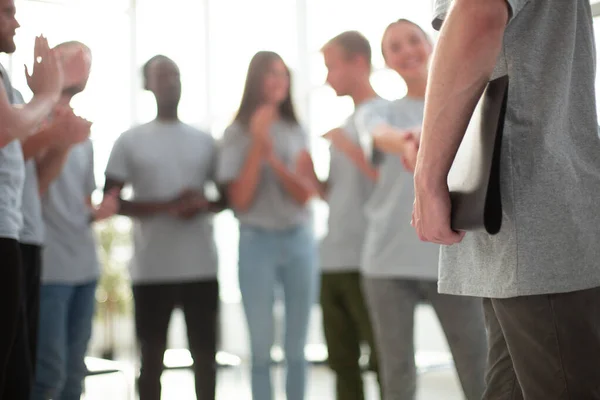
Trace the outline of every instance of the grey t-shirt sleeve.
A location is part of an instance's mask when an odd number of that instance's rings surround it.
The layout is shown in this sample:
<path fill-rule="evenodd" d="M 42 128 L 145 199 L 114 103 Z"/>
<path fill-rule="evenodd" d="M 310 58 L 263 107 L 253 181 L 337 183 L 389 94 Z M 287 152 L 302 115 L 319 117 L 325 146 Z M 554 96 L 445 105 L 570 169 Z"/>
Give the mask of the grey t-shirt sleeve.
<path fill-rule="evenodd" d="M 435 30 L 440 30 L 443 22 L 447 15 L 453 0 L 436 0 L 434 7 L 434 18 L 432 24 Z M 509 22 L 512 21 L 521 10 L 530 0 L 506 0 L 507 3 L 510 9 L 510 18 Z"/>
<path fill-rule="evenodd" d="M 372 159 L 374 154 L 373 139 L 373 130 L 382 124 L 389 123 L 389 119 L 387 116 L 388 107 L 378 103 L 371 106 L 367 105 L 361 108 L 354 113 L 353 118 L 359 142 L 364 154 L 368 159 Z"/>
<path fill-rule="evenodd" d="M 217 172 L 219 156 L 219 148 L 216 140 L 211 136 L 211 147 L 209 171 L 207 175 L 209 181 L 214 182 L 212 183 L 217 183 Z"/>
<path fill-rule="evenodd" d="M 88 140 L 88 145 L 89 163 L 87 172 L 86 183 L 86 195 L 91 196 L 93 192 L 97 189 L 97 186 L 95 178 L 94 167 L 94 154 L 92 142 Z"/>
<path fill-rule="evenodd" d="M 120 180 L 118 181 L 126 182 L 130 181 L 131 174 L 127 148 L 127 139 L 125 134 L 118 138 L 112 149 L 106 168 L 105 175 L 110 178 Z"/>
<path fill-rule="evenodd" d="M 250 141 L 247 133 L 239 124 L 235 123 L 226 129 L 221 142 L 217 158 L 216 178 L 216 182 L 220 184 L 226 184 L 236 179 L 244 162 L 247 151 Z"/>

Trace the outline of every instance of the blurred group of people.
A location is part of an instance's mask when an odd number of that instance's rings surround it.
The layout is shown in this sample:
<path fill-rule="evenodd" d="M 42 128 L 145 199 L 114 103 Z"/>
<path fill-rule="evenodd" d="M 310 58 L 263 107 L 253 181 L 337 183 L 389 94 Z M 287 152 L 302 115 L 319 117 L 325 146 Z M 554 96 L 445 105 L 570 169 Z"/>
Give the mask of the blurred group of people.
<path fill-rule="evenodd" d="M 134 250 L 130 265 L 135 307 L 135 325 L 141 360 L 138 385 L 140 400 L 159 400 L 169 321 L 175 307 L 184 311 L 198 399 L 215 399 L 219 301 L 218 258 L 213 235 L 213 214 L 231 208 L 239 222 L 239 282 L 250 340 L 252 399 L 273 400 L 271 349 L 275 332 L 273 306 L 281 290 L 285 313 L 286 399 L 304 400 L 307 383 L 307 363 L 304 352 L 312 306 L 320 296 L 329 365 L 336 377 L 337 400 L 364 400 L 360 348 L 369 345 L 369 368 L 377 374 L 382 400 L 414 400 L 417 388 L 414 340 L 414 315 L 417 304 L 428 302 L 439 315 L 466 399 L 600 399 L 600 344 L 598 219 L 591 209 L 600 181 L 594 87 L 595 56 L 589 1 L 488 0 L 437 1 L 434 26 L 442 31 L 434 56 L 434 43 L 423 28 L 403 18 L 387 26 L 380 42 L 386 65 L 406 82 L 407 95 L 393 102 L 381 98 L 370 84 L 372 50 L 368 40 L 358 31 L 342 32 L 321 47 L 329 84 L 339 96 L 350 96 L 356 108 L 344 123 L 321 136 L 330 143 L 330 166 L 327 180 L 315 174 L 307 133 L 296 115 L 291 94 L 291 72 L 279 54 L 262 50 L 251 59 L 239 110 L 220 141 L 178 119 L 178 108 L 182 89 L 179 68 L 173 60 L 158 54 L 143 66 L 144 87 L 156 97 L 157 117 L 122 134 L 114 145 L 106 168 L 103 201 L 93 205 L 91 194 L 96 190 L 90 122 L 75 115 L 68 103 L 85 89 L 92 63 L 91 50 L 81 42 L 67 42 L 51 48 L 44 36 L 36 37 L 33 68 L 25 74 L 34 97 L 27 103 L 0 66 L 0 249 L 4 275 L 0 282 L 0 399 L 79 400 L 86 374 L 85 357 L 90 338 L 99 270 L 92 224 L 118 214 L 132 218 Z M 504 217 L 501 233 L 492 236 L 484 232 L 454 232 L 450 225 L 451 204 L 446 179 L 476 103 L 490 78 L 503 75 L 510 77 L 502 146 L 501 186 Z M 13 53 L 16 22 L 14 0 L 0 0 L 0 52 Z M 315 240 L 310 200 L 319 197 L 329 204 L 328 233 L 320 244 Z M 126 186 L 133 190 L 130 199 L 120 195 Z"/>

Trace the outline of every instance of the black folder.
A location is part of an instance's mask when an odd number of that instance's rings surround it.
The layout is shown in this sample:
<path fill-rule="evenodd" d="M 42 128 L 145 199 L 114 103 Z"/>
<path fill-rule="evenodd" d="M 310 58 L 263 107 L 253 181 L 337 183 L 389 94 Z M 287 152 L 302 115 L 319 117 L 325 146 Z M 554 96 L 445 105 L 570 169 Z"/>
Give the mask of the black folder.
<path fill-rule="evenodd" d="M 502 206 L 500 192 L 500 158 L 509 83 L 508 76 L 503 76 L 489 82 L 474 112 L 448 176 L 448 184 L 451 200 L 451 228 L 456 231 L 484 231 L 492 235 L 496 234 L 500 231 L 502 223 Z"/>

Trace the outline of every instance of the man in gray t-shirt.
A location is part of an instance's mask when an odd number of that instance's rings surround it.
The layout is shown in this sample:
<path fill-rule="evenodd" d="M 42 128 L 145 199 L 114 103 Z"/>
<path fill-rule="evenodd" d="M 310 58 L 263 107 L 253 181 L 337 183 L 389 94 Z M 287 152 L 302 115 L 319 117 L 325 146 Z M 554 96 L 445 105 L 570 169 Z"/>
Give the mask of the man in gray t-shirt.
<path fill-rule="evenodd" d="M 89 139 L 91 123 L 81 118 L 73 116 L 63 128 L 75 132 L 73 136 L 79 138 L 71 142 L 56 141 L 46 150 L 44 159 L 38 159 L 38 184 L 42 200 L 42 214 L 45 226 L 45 237 L 42 255 L 43 268 L 41 278 L 37 364 L 32 399 L 80 398 L 84 381 L 87 372 L 84 360 L 91 334 L 95 303 L 96 284 L 100 273 L 98 263 L 92 223 L 111 216 L 116 206 L 116 198 L 107 196 L 98 208 L 92 206 L 91 196 L 96 187 L 94 176 L 92 143 Z M 60 55 L 64 65 L 75 57 L 82 57 L 82 78 L 73 82 L 63 90 L 58 105 L 63 109 L 67 109 L 73 96 L 85 88 L 91 62 L 91 51 L 79 41 L 59 44 L 54 51 Z M 51 124 L 60 122 L 63 117 L 55 116 Z"/>
<path fill-rule="evenodd" d="M 29 398 L 32 374 L 25 322 L 24 291 L 21 250 L 18 242 L 22 221 L 20 206 L 25 173 L 22 150 L 20 141 L 33 134 L 39 125 L 50 113 L 57 101 L 63 82 L 62 72 L 56 61 L 55 55 L 50 52 L 45 38 L 37 36 L 34 53 L 34 67 L 32 75 L 28 75 L 28 84 L 34 95 L 31 101 L 16 108 L 14 94 L 9 76 L 6 70 L 0 64 L 0 252 L 2 260 L 2 277 L 0 281 L 0 319 L 2 326 L 0 333 L 0 398 L 13 399 Z M 13 38 L 19 25 L 15 17 L 16 11 L 14 0 L 0 0 L 0 53 L 11 54 L 17 49 Z"/>
<path fill-rule="evenodd" d="M 62 161 L 56 157 L 57 147 L 74 145 L 82 134 L 80 130 L 71 128 L 81 126 L 78 122 L 80 119 L 74 115 L 73 111 L 67 107 L 57 107 L 52 116 L 42 127 L 39 131 L 22 142 L 23 157 L 25 161 L 25 179 L 23 188 L 21 208 L 23 222 L 19 235 L 19 239 L 24 275 L 24 296 L 27 332 L 30 358 L 34 371 L 36 363 L 40 294 L 40 289 L 42 265 L 42 251 L 45 240 L 45 226 L 43 218 L 41 205 L 39 172 L 42 171 L 41 175 L 47 176 L 47 170 L 55 170 Z M 23 99 L 19 91 L 14 89 L 15 104 L 23 103 Z M 83 135 L 87 138 L 87 133 L 84 129 Z"/>
<path fill-rule="evenodd" d="M 336 92 L 338 96 L 350 96 L 355 104 L 355 111 L 340 128 L 335 128 L 323 136 L 331 142 L 329 178 L 323 183 L 314 176 L 320 195 L 329 204 L 328 233 L 319 246 L 322 275 L 321 284 L 321 305 L 323 317 L 323 326 L 328 349 L 328 363 L 336 375 L 337 399 L 364 398 L 361 370 L 359 363 L 361 343 L 367 343 L 371 349 L 370 367 L 377 371 L 377 361 L 373 333 L 362 290 L 361 262 L 365 233 L 366 219 L 364 208 L 372 193 L 377 176 L 377 172 L 367 159 L 361 146 L 364 135 L 370 135 L 369 131 L 387 110 L 388 102 L 377 95 L 370 83 L 371 67 L 371 48 L 367 39 L 357 31 L 346 31 L 331 39 L 322 49 L 325 63 L 328 70 L 327 82 Z"/>
<path fill-rule="evenodd" d="M 488 399 L 511 392 L 518 398 L 547 399 L 583 399 L 600 398 L 600 266 L 600 215 L 595 210 L 600 190 L 600 152 L 594 88 L 595 68 L 595 50 L 590 0 L 490 0 L 483 2 L 464 0 L 440 0 L 436 3 L 435 28 L 443 27 L 432 69 L 421 143 L 415 176 L 416 201 L 413 222 L 421 239 L 442 244 L 439 289 L 442 293 L 483 297 L 489 338 Z M 502 145 L 500 173 L 503 216 L 501 232 L 494 236 L 481 232 L 455 233 L 449 228 L 450 204 L 446 177 L 474 107 L 488 79 L 505 75 L 510 79 Z"/>
<path fill-rule="evenodd" d="M 223 204 L 205 200 L 205 186 L 215 181 L 217 146 L 212 136 L 180 122 L 177 111 L 181 92 L 179 67 L 165 56 L 155 56 L 144 65 L 145 88 L 154 94 L 157 104 L 157 118 L 151 122 L 135 127 L 121 135 L 113 147 L 106 170 L 106 190 L 121 189 L 126 185 L 132 186 L 133 198 L 129 201 L 121 200 L 119 214 L 133 218 L 134 252 L 130 264 L 136 315 L 136 333 L 141 346 L 141 369 L 138 388 L 142 399 L 160 398 L 160 379 L 169 323 L 173 309 L 181 307 L 185 314 L 189 346 L 194 362 L 197 397 L 204 399 L 214 399 L 216 378 L 215 364 L 219 294 L 217 276 L 218 259 L 213 230 L 213 213 L 222 209 Z"/>

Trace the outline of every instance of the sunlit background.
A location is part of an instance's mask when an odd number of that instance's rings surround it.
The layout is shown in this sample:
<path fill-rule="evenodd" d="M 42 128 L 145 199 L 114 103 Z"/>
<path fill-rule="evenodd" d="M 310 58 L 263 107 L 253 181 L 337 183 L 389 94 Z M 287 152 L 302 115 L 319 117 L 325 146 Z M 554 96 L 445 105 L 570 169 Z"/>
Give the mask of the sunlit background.
<path fill-rule="evenodd" d="M 48 37 L 51 45 L 70 40 L 79 40 L 88 45 L 93 53 L 93 69 L 86 91 L 74 99 L 75 112 L 94 122 L 92 135 L 95 151 L 95 163 L 98 186 L 103 186 L 105 166 L 113 144 L 120 134 L 133 125 L 150 121 L 154 118 L 156 109 L 152 95 L 142 90 L 141 67 L 152 55 L 163 54 L 175 60 L 180 65 L 183 87 L 180 115 L 183 121 L 211 133 L 218 139 L 230 122 L 239 104 L 247 67 L 251 57 L 259 50 L 272 50 L 280 53 L 293 72 L 293 92 L 301 122 L 314 138 L 339 124 L 352 110 L 350 99 L 338 99 L 330 88 L 325 85 L 326 70 L 319 50 L 326 41 L 345 30 L 359 30 L 372 42 L 374 58 L 373 84 L 382 97 L 394 99 L 405 95 L 405 85 L 398 76 L 385 68 L 380 49 L 380 39 L 387 24 L 401 17 L 414 20 L 430 31 L 432 1 L 346 0 L 171 0 L 167 1 L 151 0 L 17 0 L 17 17 L 21 25 L 16 37 L 17 51 L 12 57 L 0 56 L 11 76 L 14 85 L 28 99 L 31 95 L 25 81 L 23 65 L 32 63 L 34 37 L 41 33 Z M 231 213 L 224 213 L 216 221 L 216 239 L 220 250 L 222 297 L 228 302 L 239 298 L 236 275 L 237 229 Z M 325 175 L 328 168 L 328 146 L 319 139 L 313 142 L 313 153 L 318 173 Z M 316 230 L 321 237 L 325 232 L 326 208 L 317 205 Z"/>
<path fill-rule="evenodd" d="M 94 122 L 92 134 L 97 182 L 100 189 L 104 182 L 104 169 L 113 144 L 120 134 L 132 126 L 152 120 L 156 112 L 153 97 L 141 89 L 141 66 L 156 53 L 169 56 L 179 64 L 183 83 L 180 117 L 185 122 L 207 131 L 218 139 L 231 120 L 239 103 L 249 59 L 259 50 L 274 50 L 282 56 L 293 72 L 293 93 L 301 121 L 313 138 L 312 151 L 318 174 L 325 177 L 328 169 L 328 147 L 318 136 L 340 124 L 353 108 L 350 99 L 337 99 L 332 90 L 324 84 L 326 72 L 319 50 L 326 41 L 345 30 L 359 30 L 372 42 L 374 69 L 372 82 L 379 95 L 389 99 L 403 97 L 406 89 L 402 79 L 385 68 L 380 49 L 380 40 L 385 26 L 399 18 L 408 18 L 418 23 L 435 37 L 431 28 L 432 0 L 144 0 L 19 0 L 17 4 L 17 17 L 21 24 L 16 37 L 17 51 L 13 56 L 0 55 L 0 60 L 10 73 L 15 87 L 23 92 L 27 100 L 31 95 L 25 81 L 23 66 L 32 62 L 34 37 L 43 32 L 53 45 L 69 40 L 80 40 L 92 48 L 93 68 L 87 90 L 73 100 L 76 113 Z M 230 309 L 237 328 L 245 329 L 239 305 L 240 297 L 237 280 L 237 224 L 230 212 L 223 212 L 215 221 L 215 237 L 219 251 L 221 295 L 224 310 Z M 130 307 L 125 303 L 113 333 L 115 341 L 107 340 L 106 320 L 97 321 L 92 351 L 100 354 L 110 341 L 116 352 L 131 353 L 133 337 Z M 117 217 L 109 226 L 98 227 L 124 238 L 106 252 L 103 263 L 124 271 L 131 249 L 127 237 L 129 221 Z M 243 357 L 248 348 L 225 326 L 221 348 Z M 315 202 L 315 229 L 320 238 L 326 233 L 327 207 Z M 170 348 L 185 347 L 179 316 L 175 315 L 170 338 Z M 322 343 L 317 306 L 310 340 L 314 344 Z M 446 351 L 445 343 L 425 343 L 427 339 L 419 339 L 427 349 Z M 111 283 L 104 282 L 108 287 L 98 299 L 107 300 Z M 597 41 L 600 30 L 600 19 L 595 18 Z M 600 14 L 599 6 L 593 5 L 595 16 Z M 438 331 L 437 322 L 432 322 L 433 329 Z"/>

